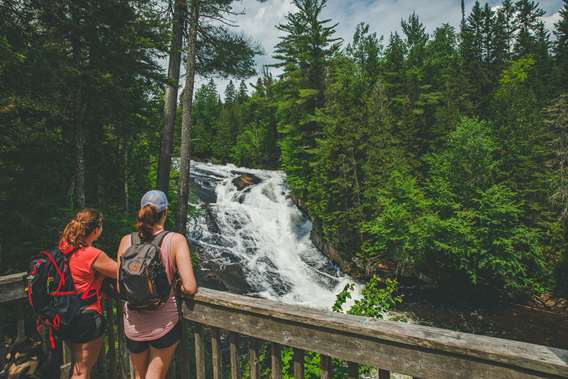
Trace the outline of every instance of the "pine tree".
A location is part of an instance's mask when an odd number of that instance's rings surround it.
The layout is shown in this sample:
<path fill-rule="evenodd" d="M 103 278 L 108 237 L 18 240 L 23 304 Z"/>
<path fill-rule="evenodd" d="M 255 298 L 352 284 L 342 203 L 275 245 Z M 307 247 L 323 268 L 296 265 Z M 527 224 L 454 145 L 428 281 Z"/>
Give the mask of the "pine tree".
<path fill-rule="evenodd" d="M 561 18 L 555 25 L 555 29 L 554 34 L 556 38 L 554 49 L 555 54 L 556 82 L 560 93 L 566 93 L 568 90 L 568 0 L 564 0 L 563 5 L 559 12 Z"/>
<path fill-rule="evenodd" d="M 237 95 L 236 98 L 237 103 L 241 104 L 245 103 L 248 99 L 249 98 L 248 94 L 248 90 L 247 85 L 244 81 L 241 81 L 239 86 L 239 90 Z"/>
<path fill-rule="evenodd" d="M 330 25 L 330 20 L 321 20 L 321 14 L 328 0 L 292 0 L 298 11 L 287 15 L 284 23 L 276 27 L 284 34 L 275 49 L 274 57 L 278 62 L 275 66 L 284 68 L 284 73 L 278 88 L 281 99 L 278 106 L 280 115 L 281 149 L 282 165 L 288 175 L 288 182 L 292 190 L 301 198 L 305 197 L 312 176 L 309 163 L 312 159 L 311 149 L 315 148 L 316 138 L 321 132 L 321 126 L 313 119 L 316 109 L 324 106 L 325 70 L 329 59 L 336 48 L 337 40 L 334 36 L 336 25 Z"/>
<path fill-rule="evenodd" d="M 234 84 L 232 80 L 230 80 L 226 88 L 225 87 L 224 97 L 224 101 L 225 105 L 227 105 L 235 103 L 237 98 L 236 91 Z"/>
<path fill-rule="evenodd" d="M 521 57 L 535 53 L 537 42 L 537 34 L 541 17 L 546 13 L 538 6 L 540 5 L 532 0 L 516 0 L 515 5 L 516 17 L 515 22 L 518 31 L 517 34 L 514 49 L 515 57 Z"/>

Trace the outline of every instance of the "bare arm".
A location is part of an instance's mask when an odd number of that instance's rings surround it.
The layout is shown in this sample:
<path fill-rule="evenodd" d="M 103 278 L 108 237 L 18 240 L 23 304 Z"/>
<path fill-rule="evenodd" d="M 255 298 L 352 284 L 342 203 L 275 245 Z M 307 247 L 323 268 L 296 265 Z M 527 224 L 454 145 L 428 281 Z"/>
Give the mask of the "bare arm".
<path fill-rule="evenodd" d="M 106 277 L 114 279 L 117 277 L 117 273 L 118 267 L 116 262 L 110 258 L 109 259 L 108 255 L 102 251 L 93 263 L 92 268 L 97 272 L 101 274 Z"/>
<path fill-rule="evenodd" d="M 189 295 L 195 294 L 197 291 L 197 285 L 190 257 L 189 247 L 185 238 L 180 233 L 173 236 L 173 251 L 175 255 L 175 262 L 181 281 L 181 290 L 184 294 Z"/>
<path fill-rule="evenodd" d="M 132 238 L 128 234 L 124 236 L 123 237 L 120 242 L 117 253 L 117 272 L 120 265 L 121 256 L 123 255 L 130 243 L 130 239 Z M 120 285 L 118 281 L 118 274 L 117 279 L 116 288 L 118 292 L 120 289 Z"/>

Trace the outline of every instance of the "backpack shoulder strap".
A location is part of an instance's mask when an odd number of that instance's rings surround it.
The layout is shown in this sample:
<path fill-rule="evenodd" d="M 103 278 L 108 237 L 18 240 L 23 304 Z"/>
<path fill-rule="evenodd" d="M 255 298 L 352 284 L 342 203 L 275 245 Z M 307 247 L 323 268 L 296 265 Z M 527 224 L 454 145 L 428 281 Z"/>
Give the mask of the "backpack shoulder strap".
<path fill-rule="evenodd" d="M 160 248 L 163 241 L 163 240 L 168 233 L 169 235 L 169 231 L 162 230 L 159 234 L 156 235 L 152 241 L 153 242 L 151 243 Z"/>
<path fill-rule="evenodd" d="M 131 245 L 133 246 L 141 244 L 142 241 L 141 240 L 140 236 L 138 232 L 134 232 L 132 233 L 131 234 Z"/>

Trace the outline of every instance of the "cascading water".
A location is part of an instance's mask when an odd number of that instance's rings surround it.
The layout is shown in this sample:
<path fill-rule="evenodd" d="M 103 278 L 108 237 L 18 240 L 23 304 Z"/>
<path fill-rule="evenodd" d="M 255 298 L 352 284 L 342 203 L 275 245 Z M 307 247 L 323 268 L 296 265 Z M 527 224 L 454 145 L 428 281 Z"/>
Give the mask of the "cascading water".
<path fill-rule="evenodd" d="M 192 161 L 192 192 L 198 196 L 194 204 L 197 214 L 191 216 L 188 232 L 192 246 L 198 248 L 205 279 L 215 277 L 230 290 L 293 304 L 301 304 L 324 309 L 330 309 L 339 291 L 352 280 L 341 272 L 334 264 L 315 248 L 310 239 L 311 223 L 292 202 L 284 182 L 284 174 L 277 171 L 257 170 L 240 168 L 230 165 L 222 166 Z M 253 183 L 242 189 L 233 183 L 245 174 Z"/>

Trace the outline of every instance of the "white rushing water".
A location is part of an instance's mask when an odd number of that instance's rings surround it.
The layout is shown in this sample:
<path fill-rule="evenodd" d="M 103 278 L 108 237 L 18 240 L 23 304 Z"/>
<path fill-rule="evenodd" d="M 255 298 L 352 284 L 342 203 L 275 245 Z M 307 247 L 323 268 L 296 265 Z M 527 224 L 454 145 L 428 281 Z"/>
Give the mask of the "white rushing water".
<path fill-rule="evenodd" d="M 192 161 L 192 186 L 214 190 L 217 198 L 204 201 L 202 195 L 197 208 L 199 214 L 191 219 L 188 231 L 192 242 L 200 247 L 203 268 L 221 272 L 237 265 L 244 278 L 244 291 L 250 294 L 291 304 L 300 304 L 323 309 L 330 309 L 337 295 L 352 279 L 345 275 L 319 251 L 314 246 L 310 240 L 311 223 L 290 200 L 283 172 L 240 168 L 230 165 L 222 166 Z M 262 181 L 239 191 L 232 181 L 244 173 L 252 174 Z"/>

